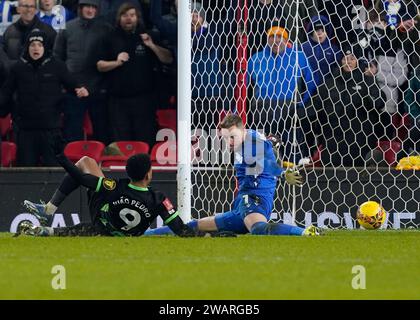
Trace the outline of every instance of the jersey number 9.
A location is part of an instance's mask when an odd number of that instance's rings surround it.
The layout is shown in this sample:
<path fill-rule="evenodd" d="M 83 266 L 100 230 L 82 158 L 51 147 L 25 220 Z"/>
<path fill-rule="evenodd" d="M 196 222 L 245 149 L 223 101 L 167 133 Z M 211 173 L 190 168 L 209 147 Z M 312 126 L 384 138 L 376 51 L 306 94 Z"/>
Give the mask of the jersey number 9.
<path fill-rule="evenodd" d="M 121 219 L 126 223 L 126 226 L 125 226 L 120 229 L 127 231 L 135 227 L 141 222 L 141 218 L 140 213 L 136 211 L 131 209 L 125 208 L 121 210 L 119 214 Z M 128 217 L 131 216 L 130 218 Z"/>

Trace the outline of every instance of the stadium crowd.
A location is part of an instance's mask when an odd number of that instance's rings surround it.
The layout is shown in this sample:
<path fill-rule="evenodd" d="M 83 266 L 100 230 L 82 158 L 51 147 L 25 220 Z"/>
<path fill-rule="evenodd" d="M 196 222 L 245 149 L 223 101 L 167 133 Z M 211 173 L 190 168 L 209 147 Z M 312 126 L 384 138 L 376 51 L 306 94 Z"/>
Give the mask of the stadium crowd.
<path fill-rule="evenodd" d="M 222 0 L 204 0 L 191 2 L 192 76 L 192 102 L 193 128 L 202 128 L 218 122 L 225 111 L 237 111 L 237 97 L 245 98 L 249 126 L 282 136 L 284 157 L 292 161 L 309 156 L 325 165 L 363 166 L 371 161 L 381 161 L 373 152 L 385 140 L 398 157 L 420 151 L 420 129 L 419 4 L 417 0 L 334 0 L 315 1 L 303 0 L 297 10 L 293 0 L 249 0 L 247 22 L 238 21 L 238 0 L 232 0 L 229 9 Z M 56 164 L 48 149 L 48 136 L 60 130 L 67 142 L 89 139 L 108 145 L 116 141 L 144 141 L 152 150 L 158 129 L 165 126 L 156 117 L 158 110 L 176 110 L 177 46 L 177 0 L 21 0 L 17 1 L 0 1 L 1 22 L 0 71 L 0 123 L 13 123 L 12 130 L 2 130 L 1 139 L 17 143 L 16 166 L 52 166 Z M 246 97 L 238 96 L 238 70 L 245 71 Z M 243 58 L 240 54 L 238 36 L 246 35 L 246 65 L 238 67 Z M 86 126 L 90 121 L 93 131 L 87 135 Z M 294 148 L 294 136 L 299 148 Z M 296 122 L 297 131 L 292 130 Z"/>

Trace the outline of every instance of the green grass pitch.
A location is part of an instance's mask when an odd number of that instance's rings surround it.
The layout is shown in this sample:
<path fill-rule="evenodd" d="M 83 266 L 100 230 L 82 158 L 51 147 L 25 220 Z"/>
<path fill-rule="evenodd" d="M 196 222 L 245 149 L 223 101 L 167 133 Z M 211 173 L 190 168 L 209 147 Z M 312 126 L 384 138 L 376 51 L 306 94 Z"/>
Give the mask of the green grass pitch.
<path fill-rule="evenodd" d="M 25 237 L 13 238 L 7 233 L 0 234 L 0 299 L 236 299 L 420 299 L 420 231 L 415 230 L 399 231 L 330 231 L 323 237 L 290 237 L 242 236 L 235 238 L 193 238 L 185 239 L 173 237 L 107 238 L 39 238 Z M 64 265 L 66 273 L 66 290 L 54 290 L 50 284 L 54 276 L 51 272 L 54 265 Z M 356 275 L 351 272 L 354 265 L 364 265 L 366 272 L 366 289 L 352 289 L 352 280 Z"/>

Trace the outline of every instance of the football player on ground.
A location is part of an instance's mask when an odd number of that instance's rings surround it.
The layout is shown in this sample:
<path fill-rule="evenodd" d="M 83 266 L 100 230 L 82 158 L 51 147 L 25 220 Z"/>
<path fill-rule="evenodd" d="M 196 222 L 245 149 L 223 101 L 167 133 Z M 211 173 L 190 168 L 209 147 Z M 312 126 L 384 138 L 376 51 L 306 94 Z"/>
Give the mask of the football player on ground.
<path fill-rule="evenodd" d="M 37 217 L 42 226 L 36 226 L 26 220 L 19 225 L 16 235 L 23 234 L 37 236 L 140 236 L 145 232 L 158 216 L 162 218 L 165 224 L 176 234 L 183 237 L 212 235 L 213 236 L 234 236 L 227 233 L 208 233 L 198 232 L 184 224 L 177 211 L 168 199 L 160 192 L 149 187 L 152 177 L 151 161 L 148 154 L 135 154 L 127 160 L 126 171 L 129 179 L 114 180 L 106 178 L 94 159 L 87 157 L 82 157 L 75 165 L 63 154 L 64 144 L 60 137 L 53 137 L 51 143 L 58 161 L 67 172 L 61 184 L 47 204 L 38 204 L 25 200 L 24 205 L 29 211 Z M 82 185 L 88 188 L 89 209 L 92 223 L 82 223 L 69 227 L 54 228 L 50 227 L 54 213 L 67 196 Z"/>

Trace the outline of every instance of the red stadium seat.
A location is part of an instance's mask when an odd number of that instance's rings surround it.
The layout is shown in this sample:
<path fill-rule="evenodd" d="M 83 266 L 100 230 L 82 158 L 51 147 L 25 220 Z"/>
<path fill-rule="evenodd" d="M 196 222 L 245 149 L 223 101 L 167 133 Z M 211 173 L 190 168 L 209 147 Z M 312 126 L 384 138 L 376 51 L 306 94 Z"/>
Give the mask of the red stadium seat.
<path fill-rule="evenodd" d="M 166 128 L 171 129 L 175 132 L 177 131 L 177 111 L 173 109 L 163 109 L 161 110 L 157 110 L 156 114 L 157 118 L 157 121 L 160 129 L 162 129 Z"/>
<path fill-rule="evenodd" d="M 385 159 L 390 166 L 392 166 L 396 165 L 397 159 L 397 153 L 401 150 L 402 146 L 401 142 L 395 141 L 378 141 L 378 149 L 382 151 Z"/>
<path fill-rule="evenodd" d="M 0 135 L 1 137 L 5 137 L 11 132 L 12 128 L 12 121 L 11 116 L 9 113 L 6 117 L 2 118 L 0 118 Z"/>
<path fill-rule="evenodd" d="M 64 153 L 71 161 L 76 162 L 84 156 L 88 156 L 99 162 L 101 158 L 104 148 L 105 150 L 105 145 L 99 141 L 87 140 L 85 141 L 76 141 L 68 143 L 65 148 Z"/>
<path fill-rule="evenodd" d="M 152 166 L 177 166 L 177 145 L 176 141 L 166 141 L 164 142 L 159 142 L 152 147 L 151 154 Z"/>
<path fill-rule="evenodd" d="M 17 150 L 16 144 L 11 142 L 3 142 L 5 141 L 1 142 L 1 165 L 4 167 L 9 167 L 15 164 L 16 160 L 16 156 Z"/>
<path fill-rule="evenodd" d="M 128 158 L 133 155 L 139 153 L 149 153 L 149 146 L 147 143 L 139 141 L 118 141 L 115 142 L 119 149 L 124 155 L 106 155 L 101 157 L 101 167 L 120 166 L 125 166 Z"/>
<path fill-rule="evenodd" d="M 84 140 L 88 140 L 89 138 L 93 136 L 93 126 L 88 112 L 86 112 L 84 116 L 83 123 L 83 128 Z"/>

